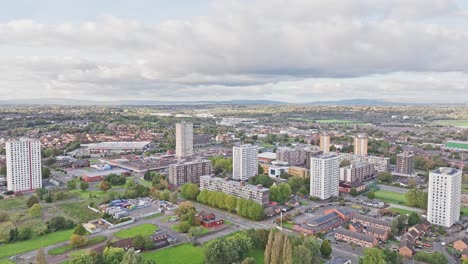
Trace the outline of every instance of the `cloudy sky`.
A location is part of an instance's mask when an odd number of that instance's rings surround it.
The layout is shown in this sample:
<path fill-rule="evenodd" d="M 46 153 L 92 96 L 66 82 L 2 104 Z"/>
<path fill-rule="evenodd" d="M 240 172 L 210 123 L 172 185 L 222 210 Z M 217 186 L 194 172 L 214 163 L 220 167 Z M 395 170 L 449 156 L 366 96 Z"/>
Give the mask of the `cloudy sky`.
<path fill-rule="evenodd" d="M 374 99 L 401 100 L 413 102 L 468 102 L 468 1 L 430 0 L 267 0 L 263 1 L 251 0 L 212 1 L 204 0 L 79 0 L 0 0 L 0 99 L 59 98 L 98 100 L 142 99 L 147 100 L 206 100 L 263 99 L 293 102 L 351 99 Z"/>

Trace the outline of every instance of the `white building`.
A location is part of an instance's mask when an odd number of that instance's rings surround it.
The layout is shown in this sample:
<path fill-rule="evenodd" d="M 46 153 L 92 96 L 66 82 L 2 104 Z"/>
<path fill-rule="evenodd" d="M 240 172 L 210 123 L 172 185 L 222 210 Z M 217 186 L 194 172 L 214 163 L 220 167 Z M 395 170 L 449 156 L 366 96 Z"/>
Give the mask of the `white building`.
<path fill-rule="evenodd" d="M 427 218 L 430 223 L 447 227 L 452 226 L 454 222 L 458 221 L 460 218 L 461 186 L 462 182 L 462 171 L 457 169 L 444 167 L 445 168 L 440 168 L 434 171 L 429 174 L 428 211 L 428 216 Z"/>
<path fill-rule="evenodd" d="M 184 158 L 193 156 L 193 125 L 192 123 L 188 123 L 182 122 L 184 123 L 177 123 L 176 126 L 176 156 L 179 158 Z"/>
<path fill-rule="evenodd" d="M 322 199 L 327 199 L 333 196 L 339 196 L 340 158 L 336 153 L 330 153 L 328 154 L 324 154 L 320 156 L 311 158 L 311 165 L 310 172 L 311 170 L 310 185 L 310 195 Z"/>
<path fill-rule="evenodd" d="M 247 180 L 251 177 L 258 175 L 258 147 L 250 144 L 245 144 L 240 146 L 233 146 L 233 179 L 240 180 Z"/>
<path fill-rule="evenodd" d="M 10 141 L 6 142 L 6 154 L 7 176 L 7 190 L 16 192 L 36 189 L 42 187 L 41 152 L 41 144 L 39 140 L 21 139 L 20 140 Z"/>
<path fill-rule="evenodd" d="M 330 135 L 328 133 L 324 132 L 320 134 L 320 150 L 325 154 L 330 152 Z"/>

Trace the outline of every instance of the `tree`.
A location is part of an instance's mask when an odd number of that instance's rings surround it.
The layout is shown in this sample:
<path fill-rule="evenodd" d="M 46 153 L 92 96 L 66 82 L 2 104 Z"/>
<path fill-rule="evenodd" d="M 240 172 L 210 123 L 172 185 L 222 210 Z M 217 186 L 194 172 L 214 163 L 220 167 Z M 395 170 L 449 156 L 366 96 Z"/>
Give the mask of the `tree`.
<path fill-rule="evenodd" d="M 89 187 L 89 186 L 88 182 L 82 181 L 80 183 L 80 188 L 82 191 L 86 191 Z"/>
<path fill-rule="evenodd" d="M 46 256 L 45 255 L 44 248 L 40 248 L 38 251 L 37 255 L 36 256 L 36 262 L 34 263 L 39 264 L 47 264 Z"/>
<path fill-rule="evenodd" d="M 256 203 L 253 203 L 249 206 L 248 211 L 248 216 L 250 219 L 258 221 L 264 218 L 264 210 L 262 206 L 260 204 Z"/>
<path fill-rule="evenodd" d="M 168 201 L 170 197 L 170 193 L 168 189 L 166 189 L 162 192 L 161 193 L 161 200 Z"/>
<path fill-rule="evenodd" d="M 355 197 L 359 195 L 359 194 L 355 188 L 351 188 L 350 193 L 351 196 Z"/>
<path fill-rule="evenodd" d="M 270 264 L 271 259 L 272 247 L 273 247 L 274 233 L 275 232 L 271 231 L 269 233 L 267 244 L 265 248 L 264 257 L 264 264 Z"/>
<path fill-rule="evenodd" d="M 327 240 L 323 240 L 323 241 L 320 248 L 320 253 L 326 258 L 327 258 L 331 255 L 332 251 L 332 248 L 330 242 Z"/>
<path fill-rule="evenodd" d="M 104 263 L 109 264 L 120 264 L 123 259 L 124 253 L 125 255 L 125 250 L 122 248 L 110 247 L 106 247 L 103 252 Z"/>
<path fill-rule="evenodd" d="M 39 217 L 42 215 L 42 210 L 40 205 L 38 204 L 34 204 L 30 209 L 29 207 L 28 213 L 30 216 L 34 218 Z"/>
<path fill-rule="evenodd" d="M 385 256 L 385 260 L 387 264 L 400 264 L 401 262 L 402 257 L 401 256 L 399 253 L 392 250 L 388 248 L 382 249 Z"/>
<path fill-rule="evenodd" d="M 187 233 L 190 229 L 190 225 L 187 221 L 183 221 L 179 223 L 177 227 L 180 232 L 183 233 Z"/>
<path fill-rule="evenodd" d="M 419 214 L 413 211 L 409 216 L 408 219 L 408 225 L 411 226 L 415 225 L 420 223 L 420 218 Z"/>
<path fill-rule="evenodd" d="M 0 166 L 0 174 L 2 175 L 6 175 L 7 174 L 7 170 L 6 166 L 2 166 L 1 168 Z"/>
<path fill-rule="evenodd" d="M 45 194 L 47 194 L 47 192 L 46 188 L 42 187 L 37 189 L 36 189 L 35 193 L 39 200 L 43 200 L 42 199 Z"/>
<path fill-rule="evenodd" d="M 0 212 L 0 223 L 7 222 L 10 220 L 9 214 L 7 212 L 1 211 Z"/>
<path fill-rule="evenodd" d="M 296 193 L 300 188 L 303 184 L 303 179 L 299 177 L 292 177 L 288 179 L 288 183 L 290 186 L 293 193 Z"/>
<path fill-rule="evenodd" d="M 227 195 L 224 202 L 225 206 L 228 211 L 229 212 L 233 212 L 236 207 L 237 203 L 237 199 L 236 197 L 231 195 Z"/>
<path fill-rule="evenodd" d="M 145 262 L 145 261 L 142 255 L 135 252 L 133 248 L 131 248 L 123 255 L 122 262 L 119 263 L 122 264 L 144 264 Z"/>
<path fill-rule="evenodd" d="M 408 205 L 425 209 L 427 208 L 428 194 L 428 193 L 423 191 L 419 189 L 411 189 L 405 194 L 406 202 Z"/>
<path fill-rule="evenodd" d="M 49 178 L 51 173 L 51 172 L 50 168 L 46 167 L 42 167 L 41 172 L 42 170 L 42 178 L 45 179 Z"/>
<path fill-rule="evenodd" d="M 178 198 L 178 193 L 176 192 L 172 192 L 171 194 L 170 192 L 169 201 L 170 202 L 174 204 L 177 204 Z"/>
<path fill-rule="evenodd" d="M 294 251 L 293 257 L 294 255 L 294 263 L 297 264 L 310 264 L 312 261 L 312 256 L 310 251 L 306 246 L 302 245 L 298 245 L 298 246 L 294 248 L 293 253 Z"/>
<path fill-rule="evenodd" d="M 72 190 L 76 189 L 77 185 L 76 180 L 72 179 L 74 180 L 70 180 L 67 184 L 67 188 L 68 190 Z"/>
<path fill-rule="evenodd" d="M 85 236 L 73 234 L 71 237 L 70 241 L 70 245 L 74 248 L 77 248 L 85 246 L 87 243 L 87 238 Z"/>
<path fill-rule="evenodd" d="M 84 264 L 97 263 L 93 261 L 93 257 L 89 254 L 85 253 L 80 253 L 82 254 L 71 254 L 70 261 L 71 264 Z"/>
<path fill-rule="evenodd" d="M 111 190 L 111 186 L 110 183 L 106 181 L 102 181 L 99 185 L 100 190 L 101 190 L 105 192 L 107 192 L 110 188 Z"/>
<path fill-rule="evenodd" d="M 364 254 L 362 258 L 361 256 L 359 263 L 362 264 L 386 264 L 385 257 L 384 253 L 380 249 L 376 248 L 368 248 L 364 250 Z"/>
<path fill-rule="evenodd" d="M 181 195 L 185 198 L 190 200 L 194 200 L 196 199 L 198 194 L 199 194 L 199 189 L 197 185 L 192 183 L 185 183 L 181 188 Z"/>
<path fill-rule="evenodd" d="M 78 224 L 73 231 L 73 234 L 77 235 L 84 236 L 88 233 L 86 229 L 84 228 L 82 224 Z"/>
<path fill-rule="evenodd" d="M 148 181 L 152 181 L 153 177 L 152 173 L 148 170 L 145 172 L 143 179 L 144 177 L 144 180 Z"/>
<path fill-rule="evenodd" d="M 292 251 L 292 247 L 287 236 L 285 236 L 284 239 L 282 253 L 282 264 L 292 264 L 293 258 Z"/>
<path fill-rule="evenodd" d="M 256 260 L 255 259 L 251 257 L 248 257 L 242 261 L 241 264 L 255 264 L 256 262 Z"/>
<path fill-rule="evenodd" d="M 375 195 L 374 191 L 369 191 L 367 194 L 367 198 L 373 200 L 371 199 L 375 199 Z"/>
<path fill-rule="evenodd" d="M 34 205 L 39 203 L 39 202 L 36 196 L 32 195 L 34 196 L 32 196 L 27 200 L 27 204 L 26 202 L 28 208 L 30 208 Z"/>
<path fill-rule="evenodd" d="M 392 174 L 389 172 L 380 172 L 377 176 L 378 179 L 384 182 L 391 182 L 393 178 Z"/>
<path fill-rule="evenodd" d="M 259 163 L 258 168 L 258 173 L 259 175 L 264 174 L 264 169 L 263 168 Z"/>

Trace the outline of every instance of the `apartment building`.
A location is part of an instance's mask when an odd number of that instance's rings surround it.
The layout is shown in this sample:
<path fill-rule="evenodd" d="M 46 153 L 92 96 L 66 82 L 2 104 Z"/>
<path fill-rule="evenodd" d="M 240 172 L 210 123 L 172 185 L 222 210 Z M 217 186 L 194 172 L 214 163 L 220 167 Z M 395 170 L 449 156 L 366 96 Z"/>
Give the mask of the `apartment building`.
<path fill-rule="evenodd" d="M 328 133 L 324 132 L 320 134 L 320 150 L 325 154 L 330 152 L 330 135 Z"/>
<path fill-rule="evenodd" d="M 248 184 L 243 181 L 237 181 L 215 177 L 207 176 L 200 176 L 200 190 L 218 191 L 241 198 L 248 199 L 265 206 L 269 203 L 269 189 L 264 188 L 260 185 L 256 185 L 258 186 Z"/>
<path fill-rule="evenodd" d="M 368 138 L 367 134 L 357 134 L 354 138 L 354 153 L 355 155 L 366 156 L 367 154 L 368 142 Z"/>
<path fill-rule="evenodd" d="M 369 156 L 361 156 L 353 154 L 345 153 L 340 153 L 340 162 L 344 160 L 349 160 L 350 164 L 361 163 L 369 163 L 374 165 L 374 170 L 380 172 L 384 172 L 389 171 L 390 167 L 390 158 L 385 157 Z"/>
<path fill-rule="evenodd" d="M 310 195 L 322 199 L 322 200 L 327 199 L 333 196 L 339 196 L 339 170 L 340 160 L 339 156 L 335 153 L 328 153 L 320 156 L 311 158 L 310 179 Z"/>
<path fill-rule="evenodd" d="M 414 174 L 414 154 L 405 151 L 397 156 L 397 160 L 396 173 L 408 175 L 410 175 Z"/>
<path fill-rule="evenodd" d="M 23 138 L 18 140 L 7 141 L 5 145 L 6 153 L 6 161 L 7 173 L 6 177 L 7 181 L 7 190 L 17 192 L 37 189 L 42 187 L 42 176 L 41 153 L 41 144 L 39 140 L 35 140 Z"/>
<path fill-rule="evenodd" d="M 276 160 L 281 161 L 287 162 L 289 165 L 293 166 L 302 165 L 306 164 L 307 154 L 307 150 L 304 148 L 299 147 L 297 148 L 283 147 L 279 147 L 276 152 Z"/>
<path fill-rule="evenodd" d="M 288 172 L 289 175 L 297 177 L 305 178 L 309 177 L 309 170 L 306 168 L 294 166 L 290 166 L 292 167 L 289 167 Z"/>
<path fill-rule="evenodd" d="M 353 232 L 349 230 L 340 227 L 336 229 L 335 234 L 335 239 L 343 241 L 366 248 L 374 247 L 378 245 L 378 242 L 376 238 L 370 235 L 368 235 L 361 233 Z"/>
<path fill-rule="evenodd" d="M 240 146 L 233 146 L 233 179 L 238 180 L 247 180 L 251 177 L 258 175 L 258 147 L 250 144 L 245 144 Z"/>
<path fill-rule="evenodd" d="M 184 163 L 173 164 L 169 165 L 168 170 L 168 175 L 169 183 L 175 186 L 179 186 L 188 183 L 200 183 L 200 176 L 207 175 L 212 175 L 212 162 L 208 160 L 200 160 L 202 161 L 182 162 Z"/>
<path fill-rule="evenodd" d="M 176 126 L 176 156 L 179 158 L 184 158 L 193 156 L 193 124 L 184 122 L 182 123 L 177 123 Z"/>
<path fill-rule="evenodd" d="M 349 182 L 364 181 L 372 178 L 375 172 L 374 169 L 374 165 L 369 163 L 358 163 L 360 162 L 356 163 L 343 167 L 340 168 L 340 180 L 343 181 Z"/>
<path fill-rule="evenodd" d="M 391 232 L 392 224 L 390 221 L 387 221 L 359 214 L 355 214 L 351 220 L 351 222 L 358 222 L 362 225 L 366 227 L 373 227 L 385 230 L 389 232 Z"/>
<path fill-rule="evenodd" d="M 428 202 L 428 216 L 427 218 L 430 223 L 447 227 L 451 227 L 454 223 L 460 219 L 461 193 L 462 175 L 462 171 L 453 168 L 443 167 L 429 173 Z"/>

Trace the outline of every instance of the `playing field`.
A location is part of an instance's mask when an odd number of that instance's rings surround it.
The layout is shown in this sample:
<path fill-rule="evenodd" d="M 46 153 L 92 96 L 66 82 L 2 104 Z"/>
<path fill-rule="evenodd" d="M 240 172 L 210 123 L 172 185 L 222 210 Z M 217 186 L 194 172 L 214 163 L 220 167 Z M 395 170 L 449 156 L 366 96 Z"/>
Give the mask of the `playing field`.
<path fill-rule="evenodd" d="M 115 237 L 120 238 L 129 238 L 134 237 L 138 235 L 145 236 L 143 237 L 150 236 L 156 229 L 157 231 L 158 227 L 152 224 L 142 224 L 131 228 L 122 230 L 114 234 Z"/>
<path fill-rule="evenodd" d="M 379 190 L 375 192 L 375 197 L 383 201 L 385 201 L 389 203 L 400 204 L 405 204 L 406 200 L 404 194 L 399 193 L 395 192 L 387 191 L 383 190 Z"/>
<path fill-rule="evenodd" d="M 69 240 L 73 231 L 74 230 L 68 230 L 56 232 L 24 241 L 8 244 L 0 245 L 0 259 L 12 256 L 17 254 L 26 252 L 38 249 L 44 247 L 52 245 Z"/>
<path fill-rule="evenodd" d="M 144 259 L 150 259 L 154 260 L 159 264 L 188 264 L 186 263 L 195 264 L 204 264 L 204 255 L 202 247 L 196 247 L 190 244 L 183 244 L 179 246 L 172 247 L 165 249 L 148 252 L 143 253 Z"/>
<path fill-rule="evenodd" d="M 412 213 L 413 211 L 408 210 L 404 209 L 391 207 L 392 208 L 389 208 L 390 211 L 394 213 L 397 213 L 403 215 L 408 215 Z"/>
<path fill-rule="evenodd" d="M 468 216 L 468 207 L 461 207 L 461 213 L 462 211 L 464 216 Z"/>
<path fill-rule="evenodd" d="M 448 126 L 451 126 L 464 128 L 468 128 L 468 120 L 438 120 L 440 121 L 436 121 L 436 124 Z"/>

